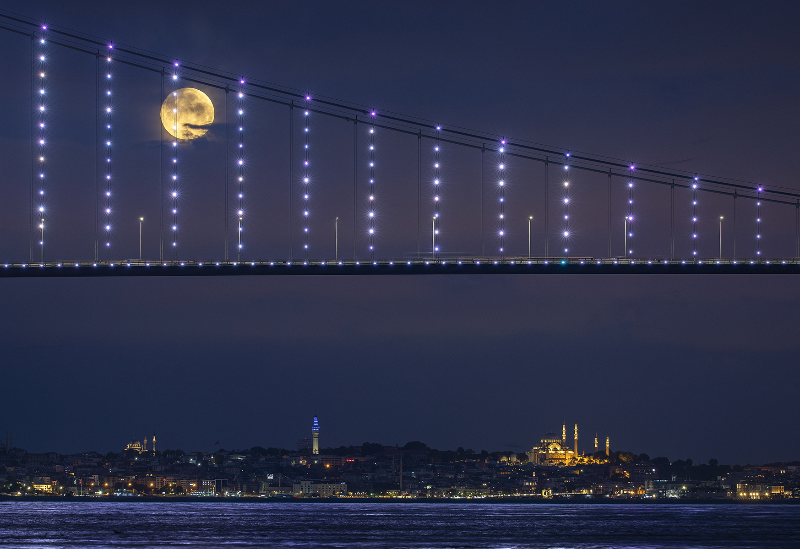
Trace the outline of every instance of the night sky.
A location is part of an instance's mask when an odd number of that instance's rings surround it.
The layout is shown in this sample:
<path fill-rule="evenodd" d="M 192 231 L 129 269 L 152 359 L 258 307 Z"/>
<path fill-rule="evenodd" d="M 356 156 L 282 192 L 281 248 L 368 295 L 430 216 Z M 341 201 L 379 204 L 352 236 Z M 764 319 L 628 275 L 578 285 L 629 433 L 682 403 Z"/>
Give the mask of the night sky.
<path fill-rule="evenodd" d="M 0 429 L 14 429 L 14 444 L 30 451 L 121 450 L 128 441 L 156 432 L 160 447 L 210 451 L 263 445 L 293 448 L 319 414 L 322 446 L 421 440 L 431 447 L 526 451 L 547 432 L 579 423 L 581 447 L 591 452 L 595 432 L 615 449 L 700 461 L 759 463 L 800 458 L 797 406 L 800 296 L 797 276 L 599 276 L 233 277 L 207 278 L 7 279 L 0 281 Z M 571 151 L 800 191 L 794 170 L 800 113 L 800 5 L 793 2 L 178 2 L 28 2 L 3 0 L 1 10 L 165 56 L 324 97 Z M 55 47 L 48 55 L 48 259 L 92 259 L 94 246 L 95 138 L 95 59 Z M 138 218 L 144 215 L 143 255 L 158 258 L 160 81 L 156 74 L 115 66 L 115 260 L 138 256 Z M 0 261 L 27 261 L 30 148 L 30 39 L 0 31 Z M 247 259 L 285 259 L 289 253 L 288 109 L 253 101 L 247 104 Z M 364 218 L 366 128 L 359 128 L 359 200 L 353 237 L 353 124 L 317 116 L 311 119 L 313 174 L 311 256 L 332 258 L 334 218 L 340 216 L 340 254 L 367 257 Z M 225 94 L 199 85 L 214 101 L 218 119 L 205 138 L 181 147 L 181 258 L 221 259 L 224 238 Z M 383 132 L 377 134 L 378 257 L 406 258 L 429 245 L 431 141 L 423 141 L 423 220 L 416 225 L 416 138 Z M 480 153 L 451 146 L 442 146 L 442 245 L 449 254 L 496 253 L 496 171 L 487 168 L 485 235 L 480 234 Z M 544 254 L 543 166 L 537 162 L 508 160 L 508 253 L 526 255 L 528 215 L 534 215 L 532 254 Z M 607 256 L 607 178 L 576 172 L 572 181 L 575 255 Z M 635 255 L 660 258 L 669 256 L 669 188 L 637 183 Z M 701 194 L 699 251 L 704 258 L 718 254 L 718 217 L 723 215 L 723 254 L 732 255 L 731 199 Z M 794 256 L 794 208 L 767 204 L 762 213 L 765 257 Z M 691 256 L 690 195 L 676 190 L 676 255 Z M 737 254 L 754 254 L 755 208 L 743 200 L 738 209 Z M 621 254 L 626 182 L 613 180 L 613 254 Z M 557 219 L 560 174 L 552 170 L 550 216 Z M 302 255 L 295 208 L 294 255 Z M 555 220 L 549 236 L 551 251 L 559 247 Z M 299 117 L 294 161 L 299 175 Z"/>

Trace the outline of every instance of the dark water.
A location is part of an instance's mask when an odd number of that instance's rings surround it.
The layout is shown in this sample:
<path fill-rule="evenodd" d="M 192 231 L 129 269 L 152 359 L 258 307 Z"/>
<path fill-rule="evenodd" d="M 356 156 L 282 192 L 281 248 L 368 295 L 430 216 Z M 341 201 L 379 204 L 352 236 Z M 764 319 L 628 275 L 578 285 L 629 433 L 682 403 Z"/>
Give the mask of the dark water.
<path fill-rule="evenodd" d="M 700 505 L 484 504 L 345 503 L 101 502 L 14 502 L 0 502 L 0 546 L 32 548 L 181 547 L 270 547 L 328 548 L 351 547 L 376 548 L 694 548 L 789 548 L 800 548 L 800 505 Z"/>

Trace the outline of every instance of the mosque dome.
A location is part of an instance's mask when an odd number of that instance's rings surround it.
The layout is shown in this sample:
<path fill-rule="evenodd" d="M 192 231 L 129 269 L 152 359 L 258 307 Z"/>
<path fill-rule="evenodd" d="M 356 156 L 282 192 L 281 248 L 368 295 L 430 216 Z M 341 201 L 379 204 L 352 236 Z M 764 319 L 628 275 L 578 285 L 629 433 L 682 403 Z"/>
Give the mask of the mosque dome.
<path fill-rule="evenodd" d="M 551 442 L 559 442 L 559 444 L 562 440 L 561 436 L 556 434 L 552 432 L 549 432 L 541 439 L 541 443 L 544 444 Z"/>

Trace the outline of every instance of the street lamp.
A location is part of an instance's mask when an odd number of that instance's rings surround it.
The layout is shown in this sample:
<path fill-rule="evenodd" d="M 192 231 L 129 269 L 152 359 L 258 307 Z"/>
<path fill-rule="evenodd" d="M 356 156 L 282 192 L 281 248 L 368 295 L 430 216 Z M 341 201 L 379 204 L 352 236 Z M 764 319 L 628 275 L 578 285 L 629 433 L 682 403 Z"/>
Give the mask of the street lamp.
<path fill-rule="evenodd" d="M 627 244 L 628 232 L 627 226 L 629 218 L 626 216 L 624 219 L 624 257 L 627 258 L 628 256 Z"/>
<path fill-rule="evenodd" d="M 139 259 L 141 262 L 142 258 L 142 223 L 144 218 L 140 216 L 139 221 Z"/>
<path fill-rule="evenodd" d="M 528 231 L 528 258 L 532 257 L 531 256 L 531 224 L 533 217 L 534 216 L 529 216 Z"/>
<path fill-rule="evenodd" d="M 432 257 L 435 261 L 436 257 L 436 216 L 433 216 L 432 221 Z"/>
<path fill-rule="evenodd" d="M 722 224 L 723 216 L 720 216 L 719 219 L 719 258 L 722 259 L 722 237 L 721 228 Z"/>

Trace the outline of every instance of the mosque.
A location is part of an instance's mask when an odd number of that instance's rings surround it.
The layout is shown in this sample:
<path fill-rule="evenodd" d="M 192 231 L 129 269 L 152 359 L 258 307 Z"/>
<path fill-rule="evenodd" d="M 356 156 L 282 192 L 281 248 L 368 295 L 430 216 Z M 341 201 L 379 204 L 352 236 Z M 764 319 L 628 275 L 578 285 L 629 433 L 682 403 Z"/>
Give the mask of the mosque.
<path fill-rule="evenodd" d="M 547 433 L 539 442 L 538 446 L 534 446 L 527 454 L 530 463 L 552 466 L 566 466 L 593 462 L 592 455 L 587 456 L 578 450 L 578 427 L 575 423 L 573 443 L 571 448 L 567 441 L 566 423 L 562 427 L 562 433 L 560 437 L 552 432 Z M 610 453 L 610 440 L 607 436 L 605 452 L 608 457 Z M 595 435 L 594 444 L 594 451 L 598 452 L 598 439 Z"/>
<path fill-rule="evenodd" d="M 133 450 L 141 454 L 147 452 L 147 445 L 148 441 L 147 437 L 143 437 L 143 442 L 138 441 L 133 441 L 127 444 L 124 451 Z M 152 447 L 151 452 L 155 454 L 156 448 L 156 438 L 155 433 L 153 433 L 152 442 Z"/>

